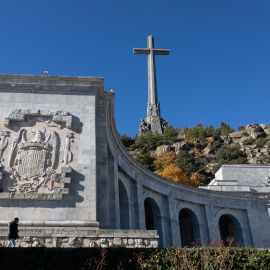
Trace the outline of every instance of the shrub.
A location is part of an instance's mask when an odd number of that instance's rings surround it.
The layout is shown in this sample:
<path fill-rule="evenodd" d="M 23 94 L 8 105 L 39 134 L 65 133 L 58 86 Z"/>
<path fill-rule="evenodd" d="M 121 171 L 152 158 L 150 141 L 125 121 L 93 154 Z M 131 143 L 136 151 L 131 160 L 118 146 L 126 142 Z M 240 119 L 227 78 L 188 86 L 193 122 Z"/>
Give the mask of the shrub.
<path fill-rule="evenodd" d="M 199 149 L 195 149 L 194 151 L 194 155 L 198 157 L 203 157 L 204 155 L 203 154 Z"/>
<path fill-rule="evenodd" d="M 202 124 L 197 124 L 197 126 L 190 128 L 187 130 L 187 134 L 186 134 L 188 139 L 195 138 L 203 138 L 207 137 L 207 133 L 206 128 L 203 127 Z"/>
<path fill-rule="evenodd" d="M 195 148 L 199 147 L 199 141 L 195 138 L 187 138 L 189 139 L 185 140 L 188 144 L 188 145 L 192 147 L 197 147 Z"/>
<path fill-rule="evenodd" d="M 218 136 L 225 135 L 229 134 L 230 133 L 234 132 L 234 129 L 232 128 L 227 124 L 222 121 L 219 128 L 216 128 L 214 132 L 214 135 Z"/>
<path fill-rule="evenodd" d="M 141 267 L 138 269 L 269 269 L 270 265 L 270 253 L 267 251 L 250 248 L 241 247 L 237 248 L 233 247 L 230 243 L 229 245 L 222 243 L 217 246 L 212 246 L 212 245 L 194 248 L 174 248 L 174 247 L 163 249 L 158 252 L 153 252 L 143 256 L 143 260 L 137 261 Z"/>
<path fill-rule="evenodd" d="M 148 132 L 144 135 L 139 135 L 136 140 L 135 145 L 136 143 L 136 147 L 141 148 L 145 147 L 149 150 L 153 150 L 156 149 L 157 145 L 160 145 L 160 142 L 162 139 L 161 135 L 157 134 L 159 133 L 154 133 L 151 131 L 149 132 Z"/>
<path fill-rule="evenodd" d="M 216 140 L 218 141 L 214 141 L 212 145 L 210 146 L 210 150 L 214 153 L 216 153 L 222 146 L 223 145 L 220 140 Z"/>
<path fill-rule="evenodd" d="M 146 148 L 148 147 L 145 147 L 141 150 L 140 155 L 139 153 L 136 157 L 136 160 L 140 163 L 146 168 L 152 171 L 154 171 L 155 170 L 154 159 L 150 154 L 148 149 Z"/>
<path fill-rule="evenodd" d="M 253 144 L 255 140 L 251 137 L 244 139 L 243 142 L 244 145 L 249 145 Z"/>
<path fill-rule="evenodd" d="M 215 164 L 212 168 L 212 172 L 215 173 L 219 170 L 222 165 L 218 164 Z"/>
<path fill-rule="evenodd" d="M 169 164 L 171 165 L 166 166 L 163 171 L 156 173 L 159 175 L 166 178 L 174 181 L 177 182 L 186 184 L 188 182 L 188 178 L 187 173 L 182 170 L 178 167 L 177 167 L 173 164 Z"/>
<path fill-rule="evenodd" d="M 49 269 L 53 270 L 60 269 L 72 269 L 70 270 L 82 269 L 86 270 L 91 269 L 102 269 L 107 270 L 126 269 L 130 270 L 141 269 L 251 269 L 270 269 L 270 252 L 266 250 L 242 247 L 235 248 L 230 245 L 226 245 L 218 243 L 218 245 L 207 245 L 199 247 L 187 248 L 179 248 L 171 247 L 159 250 L 155 249 L 144 249 L 112 248 L 105 249 L 97 248 L 17 248 L 13 249 L 9 248 L 1 248 L 1 269 L 5 270 L 14 269 L 25 269 L 29 270 L 44 269 Z"/>
<path fill-rule="evenodd" d="M 238 128 L 238 131 L 244 131 L 245 129 L 246 128 L 242 125 L 241 124 Z"/>
<path fill-rule="evenodd" d="M 128 150 L 131 151 L 135 151 L 137 149 L 136 144 L 134 144 L 130 146 Z"/>
<path fill-rule="evenodd" d="M 259 138 L 257 139 L 256 139 L 255 143 L 257 148 L 262 148 L 269 140 L 269 138 Z"/>
<path fill-rule="evenodd" d="M 209 139 L 208 137 L 206 142 L 207 146 L 211 146 L 214 142 L 214 138 L 213 137 L 209 137 Z"/>
<path fill-rule="evenodd" d="M 135 143 L 134 140 L 130 139 L 132 138 L 125 134 L 121 136 L 120 135 L 120 139 L 125 147 L 128 148 Z"/>
<path fill-rule="evenodd" d="M 175 152 L 171 151 L 172 152 L 165 152 L 160 154 L 154 162 L 155 166 L 156 166 L 157 172 L 161 172 L 168 166 L 172 164 L 175 164 L 176 159 L 176 155 Z"/>
<path fill-rule="evenodd" d="M 199 168 L 199 166 L 196 161 L 193 155 L 192 155 L 188 152 L 184 150 L 180 150 L 177 155 L 177 157 L 176 166 L 183 170 L 183 171 L 188 173 L 189 174 L 196 172 Z"/>
<path fill-rule="evenodd" d="M 217 160 L 220 165 L 225 164 L 242 164 L 247 163 L 246 154 L 237 147 L 235 146 L 223 146 L 217 151 L 216 158 L 217 156 Z"/>
<path fill-rule="evenodd" d="M 135 143 L 136 147 L 140 148 L 144 148 L 143 147 L 147 146 L 147 142 L 145 136 L 146 135 L 141 135 L 143 134 L 139 135 L 136 139 Z"/>
<path fill-rule="evenodd" d="M 171 125 L 167 127 L 165 127 L 163 135 L 163 143 L 166 144 L 171 144 L 177 141 L 177 137 L 179 132 L 178 131 L 177 129 L 176 129 Z"/>

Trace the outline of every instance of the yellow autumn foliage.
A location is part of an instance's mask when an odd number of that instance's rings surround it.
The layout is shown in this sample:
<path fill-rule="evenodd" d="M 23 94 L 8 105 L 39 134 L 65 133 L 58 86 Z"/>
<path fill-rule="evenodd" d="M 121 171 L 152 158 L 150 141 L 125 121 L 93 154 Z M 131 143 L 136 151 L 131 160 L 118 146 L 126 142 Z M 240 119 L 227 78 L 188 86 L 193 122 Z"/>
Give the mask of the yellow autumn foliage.
<path fill-rule="evenodd" d="M 204 177 L 202 177 L 199 173 L 195 172 L 197 173 L 193 173 L 190 177 L 190 182 L 194 183 L 192 185 L 192 186 L 196 186 L 203 185 L 205 180 Z"/>
<path fill-rule="evenodd" d="M 203 157 L 203 153 L 198 149 L 194 149 L 194 155 L 198 157 Z"/>
<path fill-rule="evenodd" d="M 175 164 L 171 164 L 165 168 L 164 169 L 164 170 L 160 172 L 155 172 L 159 175 L 163 177 L 174 181 L 180 183 L 195 187 L 197 187 L 202 184 L 200 181 L 200 177 L 198 173 L 193 174 L 190 178 L 188 177 L 187 173 L 182 170 L 174 165 Z"/>
<path fill-rule="evenodd" d="M 154 162 L 155 166 L 156 166 L 157 172 L 161 172 L 168 166 L 172 164 L 175 164 L 177 158 L 175 152 L 171 151 L 172 152 L 164 152 L 160 154 Z"/>
<path fill-rule="evenodd" d="M 198 142 L 196 138 L 190 138 L 185 140 L 189 145 L 197 148 L 198 146 Z"/>
<path fill-rule="evenodd" d="M 207 142 L 206 140 L 207 146 L 213 145 L 211 144 L 214 142 L 214 138 L 212 137 L 207 138 Z"/>
<path fill-rule="evenodd" d="M 157 159 L 154 163 L 156 167 L 156 174 L 157 174 L 163 177 L 174 181 L 180 183 L 195 187 L 199 187 L 198 186 L 203 184 L 204 183 L 204 179 L 198 174 L 200 173 L 193 173 L 189 178 L 188 174 L 181 169 L 175 165 L 177 158 L 175 152 L 171 151 L 172 152 L 165 152 L 159 155 Z"/>

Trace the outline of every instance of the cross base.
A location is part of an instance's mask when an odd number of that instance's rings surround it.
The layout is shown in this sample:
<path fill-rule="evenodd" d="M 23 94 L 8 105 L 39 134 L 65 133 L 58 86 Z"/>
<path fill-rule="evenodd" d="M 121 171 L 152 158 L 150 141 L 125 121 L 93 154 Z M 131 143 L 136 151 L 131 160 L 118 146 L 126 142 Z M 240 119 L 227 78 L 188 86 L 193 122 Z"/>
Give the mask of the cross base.
<path fill-rule="evenodd" d="M 157 133 L 161 135 L 163 134 L 164 130 L 168 123 L 168 120 L 165 120 L 163 119 L 159 116 L 150 116 L 145 119 L 146 120 L 141 119 L 141 122 L 139 130 L 140 131 L 140 135 L 145 135 L 147 132 L 152 131 L 153 134 Z"/>

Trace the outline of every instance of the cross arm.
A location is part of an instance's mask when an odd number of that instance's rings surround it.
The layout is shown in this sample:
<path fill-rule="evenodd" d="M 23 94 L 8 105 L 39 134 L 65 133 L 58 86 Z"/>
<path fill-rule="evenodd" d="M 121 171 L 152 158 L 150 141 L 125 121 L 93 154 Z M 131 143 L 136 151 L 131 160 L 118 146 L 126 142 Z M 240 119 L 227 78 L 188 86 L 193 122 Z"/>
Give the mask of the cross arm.
<path fill-rule="evenodd" d="M 168 49 L 153 49 L 154 54 L 157 55 L 169 55 L 169 51 L 171 50 Z"/>
<path fill-rule="evenodd" d="M 133 54 L 149 54 L 150 53 L 150 49 L 146 48 L 133 48 Z"/>

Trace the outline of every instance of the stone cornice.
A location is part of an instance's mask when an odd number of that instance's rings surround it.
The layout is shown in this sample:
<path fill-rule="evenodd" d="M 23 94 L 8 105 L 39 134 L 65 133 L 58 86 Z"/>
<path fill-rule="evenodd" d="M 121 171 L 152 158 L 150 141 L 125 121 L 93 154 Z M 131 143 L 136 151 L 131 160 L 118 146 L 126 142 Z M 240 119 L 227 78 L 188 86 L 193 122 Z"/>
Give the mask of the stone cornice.
<path fill-rule="evenodd" d="M 33 91 L 38 92 L 56 91 L 63 92 L 99 92 L 99 94 L 104 91 L 104 82 L 103 78 L 97 77 L 81 77 L 59 76 L 51 76 L 29 75 L 0 74 L 0 91 L 19 91 L 17 92 L 25 91 L 29 92 Z"/>

